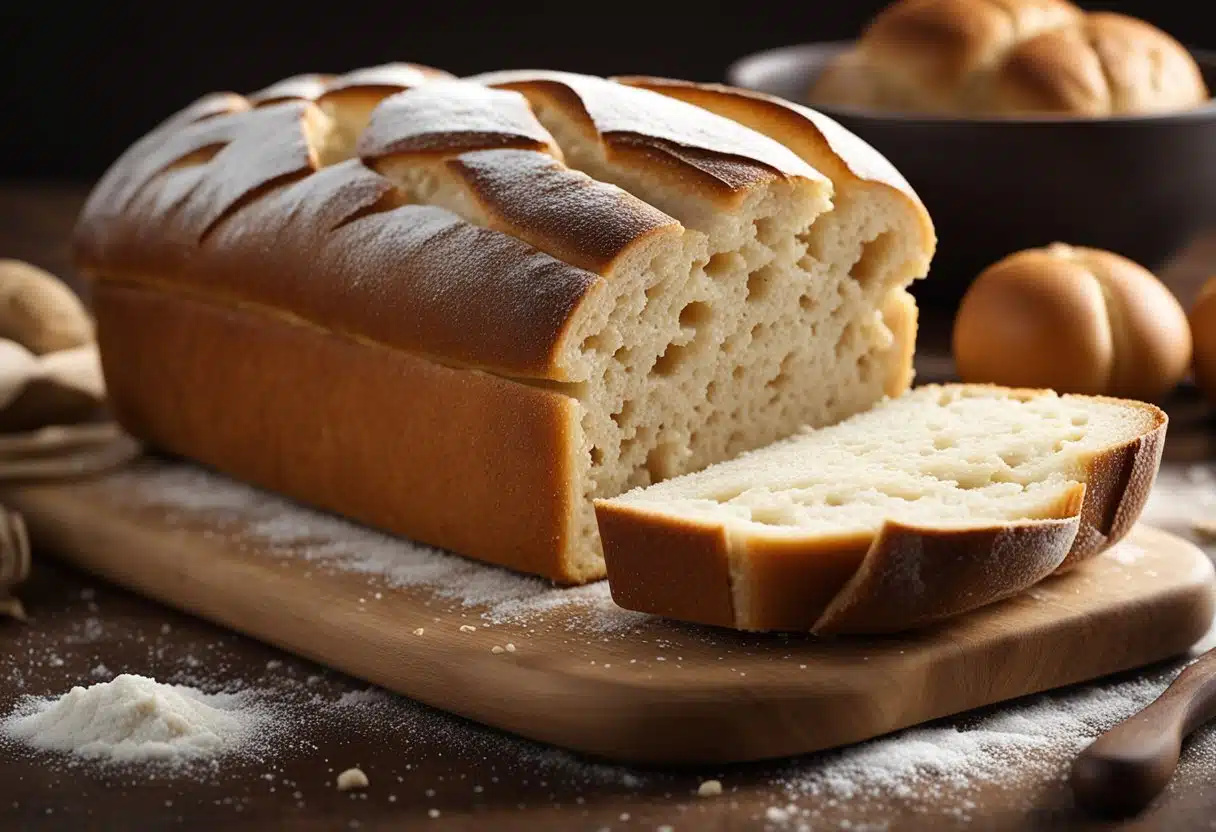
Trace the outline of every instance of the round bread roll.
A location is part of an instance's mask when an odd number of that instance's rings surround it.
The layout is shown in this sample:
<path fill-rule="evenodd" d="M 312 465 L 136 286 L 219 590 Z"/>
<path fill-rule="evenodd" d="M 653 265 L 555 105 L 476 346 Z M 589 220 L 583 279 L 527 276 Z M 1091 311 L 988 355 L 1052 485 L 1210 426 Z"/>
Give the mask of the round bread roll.
<path fill-rule="evenodd" d="M 1050 388 L 1062 393 L 1102 394 L 1148 401 L 1158 400 L 1175 388 L 1185 375 L 1191 361 L 1192 341 L 1186 313 L 1174 295 L 1149 271 L 1129 259 L 1107 251 L 1055 243 L 1047 247 L 1016 252 L 985 269 L 970 286 L 961 303 L 954 323 L 953 350 L 957 370 L 963 381 L 1019 387 Z"/>
<path fill-rule="evenodd" d="M 83 304 L 71 289 L 51 274 L 23 261 L 8 259 L 0 261 L 0 337 L 17 342 L 36 355 L 82 346 L 94 340 L 93 322 Z"/>
<path fill-rule="evenodd" d="M 1191 309 L 1190 321 L 1194 342 L 1194 354 L 1193 365 L 1195 381 L 1211 403 L 1216 404 L 1216 276 L 1208 280 Z"/>
<path fill-rule="evenodd" d="M 897 0 L 877 14 L 853 48 L 828 66 L 813 83 L 809 94 L 812 102 L 829 105 L 949 115 L 1069 115 L 1093 117 L 1190 109 L 1208 101 L 1209 93 L 1194 58 L 1176 39 L 1144 21 L 1112 12 L 1087 13 L 1067 0 Z"/>

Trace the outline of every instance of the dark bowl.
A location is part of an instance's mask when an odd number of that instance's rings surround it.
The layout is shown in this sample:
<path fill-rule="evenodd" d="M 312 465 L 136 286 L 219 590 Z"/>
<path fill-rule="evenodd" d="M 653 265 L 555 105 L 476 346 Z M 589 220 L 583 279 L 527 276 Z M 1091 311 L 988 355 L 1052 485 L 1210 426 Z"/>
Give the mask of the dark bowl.
<path fill-rule="evenodd" d="M 814 105 L 878 149 L 904 174 L 925 203 L 937 227 L 939 242 L 930 280 L 920 282 L 915 294 L 956 300 L 979 271 L 1010 252 L 1057 241 L 1114 250 L 1152 269 L 1160 266 L 1202 230 L 1216 225 L 1216 101 L 1199 109 L 1171 114 L 1091 119 L 1050 117 L 1004 118 L 958 118 L 844 109 Z M 748 56 L 729 66 L 727 82 L 807 104 L 806 92 L 817 73 L 850 43 L 820 43 L 780 48 Z M 1194 52 L 1211 89 L 1216 89 L 1216 53 Z"/>

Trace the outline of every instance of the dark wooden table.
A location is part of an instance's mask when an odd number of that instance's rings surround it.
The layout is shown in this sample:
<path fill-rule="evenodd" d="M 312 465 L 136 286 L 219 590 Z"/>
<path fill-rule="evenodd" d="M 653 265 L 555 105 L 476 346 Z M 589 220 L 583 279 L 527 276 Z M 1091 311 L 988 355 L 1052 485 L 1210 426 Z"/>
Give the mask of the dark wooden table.
<path fill-rule="evenodd" d="M 440 830 L 573 829 L 705 830 L 778 829 L 942 829 L 966 826 L 988 829 L 1117 828 L 1088 820 L 1074 808 L 1063 781 L 1031 781 L 1023 788 L 981 788 L 964 813 L 946 799 L 895 801 L 885 808 L 823 804 L 802 796 L 797 804 L 819 814 L 787 824 L 765 823 L 766 808 L 788 804 L 787 782 L 815 766 L 816 758 L 705 770 L 638 770 L 603 764 L 506 736 L 397 697 L 367 691 L 366 685 L 94 580 L 53 561 L 52 553 L 36 552 L 34 577 L 21 593 L 31 617 L 27 624 L 0 621 L 0 714 L 25 695 L 54 695 L 125 671 L 209 687 L 242 684 L 280 703 L 279 732 L 261 757 L 186 776 L 134 770 L 108 772 L 0 746 L 0 829 L 372 829 L 423 828 Z M 73 280 L 67 236 L 84 191 L 71 185 L 0 187 L 0 257 L 20 257 Z M 1216 829 L 1216 781 L 1198 780 L 1172 789 L 1144 815 L 1119 829 Z M 1173 418 L 1166 465 L 1177 466 L 1216 457 L 1211 414 L 1192 391 L 1183 390 L 1169 405 Z M 1168 270 L 1167 281 L 1188 304 L 1203 277 L 1216 272 L 1216 234 L 1200 240 Z M 926 310 L 920 362 L 923 377 L 948 377 L 947 324 L 942 314 Z M 338 771 L 358 764 L 372 781 L 367 791 L 339 793 L 332 784 Z M 697 785 L 708 777 L 721 780 L 726 792 L 714 800 L 696 797 Z"/>

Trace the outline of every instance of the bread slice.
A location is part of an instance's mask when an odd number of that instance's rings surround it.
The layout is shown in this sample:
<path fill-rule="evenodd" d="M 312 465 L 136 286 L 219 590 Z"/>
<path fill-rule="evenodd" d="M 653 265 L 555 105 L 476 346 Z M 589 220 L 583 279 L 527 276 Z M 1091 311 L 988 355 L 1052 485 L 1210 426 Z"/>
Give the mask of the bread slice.
<path fill-rule="evenodd" d="M 809 630 L 823 634 L 895 632 L 962 613 L 1017 593 L 1108 548 L 1127 533 L 1139 515 L 1157 472 L 1168 419 L 1159 408 L 1139 402 L 982 385 L 924 386 L 833 426 L 809 431 L 700 471 L 595 503 L 613 598 L 623 607 L 689 621 L 752 630 Z"/>

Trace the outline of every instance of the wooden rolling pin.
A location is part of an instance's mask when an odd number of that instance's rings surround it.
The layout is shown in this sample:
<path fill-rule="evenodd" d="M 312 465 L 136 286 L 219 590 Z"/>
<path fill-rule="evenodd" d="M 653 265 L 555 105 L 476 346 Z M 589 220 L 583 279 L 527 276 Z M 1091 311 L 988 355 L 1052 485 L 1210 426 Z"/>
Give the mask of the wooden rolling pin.
<path fill-rule="evenodd" d="M 1071 773 L 1071 785 L 1078 804 L 1095 813 L 1106 816 L 1125 817 L 1136 814 L 1148 805 L 1167 785 L 1177 765 L 1184 740 L 1198 728 L 1216 717 L 1216 650 L 1211 650 L 1187 667 L 1159 697 L 1138 713 L 1103 734 L 1081 753 L 1075 761 Z"/>

